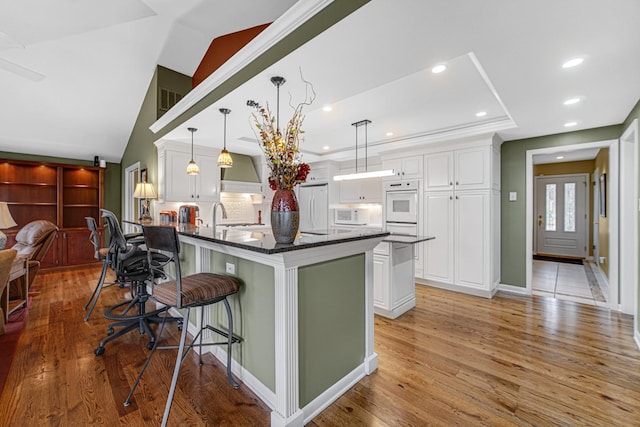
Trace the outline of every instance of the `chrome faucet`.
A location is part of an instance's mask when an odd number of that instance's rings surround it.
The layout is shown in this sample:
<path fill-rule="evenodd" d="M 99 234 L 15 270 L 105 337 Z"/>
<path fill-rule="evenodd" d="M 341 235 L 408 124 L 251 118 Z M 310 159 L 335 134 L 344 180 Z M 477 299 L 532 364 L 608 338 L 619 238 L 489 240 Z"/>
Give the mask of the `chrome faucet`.
<path fill-rule="evenodd" d="M 216 217 L 217 207 L 221 207 L 222 219 L 227 219 L 227 214 L 226 210 L 224 206 L 221 202 L 215 202 L 213 206 L 212 221 L 213 232 L 215 233 L 216 231 Z"/>

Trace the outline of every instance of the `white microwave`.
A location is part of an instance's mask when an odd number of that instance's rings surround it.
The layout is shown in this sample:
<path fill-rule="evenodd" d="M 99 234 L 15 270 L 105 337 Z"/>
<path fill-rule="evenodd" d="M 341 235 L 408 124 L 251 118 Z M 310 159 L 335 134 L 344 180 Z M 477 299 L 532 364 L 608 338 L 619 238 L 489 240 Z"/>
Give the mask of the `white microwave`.
<path fill-rule="evenodd" d="M 361 225 L 367 225 L 369 218 L 368 211 L 365 209 L 341 208 L 336 208 L 334 212 L 334 224 Z"/>

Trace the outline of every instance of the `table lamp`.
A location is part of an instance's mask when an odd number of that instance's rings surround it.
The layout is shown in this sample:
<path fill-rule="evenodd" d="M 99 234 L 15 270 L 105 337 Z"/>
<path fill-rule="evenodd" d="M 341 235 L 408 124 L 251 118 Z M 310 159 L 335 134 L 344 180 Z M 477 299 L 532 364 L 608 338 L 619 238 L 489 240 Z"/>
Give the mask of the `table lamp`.
<path fill-rule="evenodd" d="M 12 227 L 17 226 L 17 224 L 11 215 L 8 206 L 6 202 L 0 202 L 0 245 L 0 250 L 4 249 L 7 241 L 6 235 L 1 231 L 3 229 L 7 229 Z"/>
<path fill-rule="evenodd" d="M 144 203 L 142 205 L 140 221 L 143 224 L 149 224 L 152 222 L 152 218 L 150 214 L 150 210 L 149 199 L 153 199 L 157 197 L 154 189 L 151 183 L 145 182 L 139 182 L 136 186 L 133 197 L 139 199 L 144 199 Z"/>

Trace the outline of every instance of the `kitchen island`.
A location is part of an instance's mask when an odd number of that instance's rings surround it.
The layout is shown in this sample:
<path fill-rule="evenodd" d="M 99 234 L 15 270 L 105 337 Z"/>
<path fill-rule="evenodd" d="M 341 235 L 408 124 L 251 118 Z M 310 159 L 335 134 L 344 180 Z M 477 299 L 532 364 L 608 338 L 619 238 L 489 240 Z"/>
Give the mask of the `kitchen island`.
<path fill-rule="evenodd" d="M 277 244 L 269 232 L 233 230 L 217 230 L 180 224 L 178 228 L 181 244 L 181 263 L 184 274 L 199 272 L 213 272 L 231 274 L 240 278 L 243 282 L 240 293 L 229 298 L 234 317 L 234 332 L 242 341 L 234 346 L 232 368 L 238 378 L 272 408 L 271 426 L 303 426 L 362 378 L 377 369 L 377 356 L 373 349 L 373 248 L 389 234 L 379 231 L 329 232 L 325 234 L 301 234 L 292 245 Z M 218 307 L 212 306 L 204 314 L 206 322 L 225 329 L 226 315 Z M 227 360 L 223 348 L 216 346 L 212 352 L 223 364 Z M 190 323 L 201 317 L 192 316 Z"/>

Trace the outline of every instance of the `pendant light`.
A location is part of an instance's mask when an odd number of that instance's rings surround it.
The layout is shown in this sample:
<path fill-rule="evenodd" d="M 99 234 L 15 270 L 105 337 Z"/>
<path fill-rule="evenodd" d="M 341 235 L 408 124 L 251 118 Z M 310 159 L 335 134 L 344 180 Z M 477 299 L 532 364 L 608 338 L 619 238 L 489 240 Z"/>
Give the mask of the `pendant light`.
<path fill-rule="evenodd" d="M 286 81 L 287 80 L 283 77 L 279 76 L 273 76 L 275 77 L 271 77 L 270 81 L 276 86 L 277 90 L 277 94 L 276 115 L 276 127 L 278 131 L 280 130 L 279 123 L 279 96 L 280 86 L 282 86 Z"/>
<path fill-rule="evenodd" d="M 224 145 L 222 150 L 218 158 L 218 164 L 220 168 L 231 168 L 233 165 L 233 161 L 229 153 L 226 148 L 226 120 L 227 116 L 232 110 L 225 108 L 220 108 L 219 110 L 224 116 L 224 137 L 223 141 Z"/>
<path fill-rule="evenodd" d="M 370 172 L 367 170 L 368 166 L 368 155 L 367 151 L 368 145 L 368 125 L 372 121 L 365 119 L 351 124 L 356 128 L 356 135 L 355 140 L 356 144 L 355 149 L 356 156 L 355 157 L 355 173 L 343 175 L 337 175 L 333 177 L 334 181 L 350 180 L 380 177 L 396 175 L 394 169 L 374 171 Z M 364 172 L 358 172 L 358 128 L 364 125 L 365 141 L 365 168 Z"/>
<path fill-rule="evenodd" d="M 187 174 L 190 175 L 198 175 L 199 173 L 199 168 L 197 164 L 195 162 L 193 158 L 193 135 L 196 130 L 197 132 L 197 128 L 191 128 L 191 127 L 187 130 L 191 132 L 191 159 L 187 167 Z"/>

